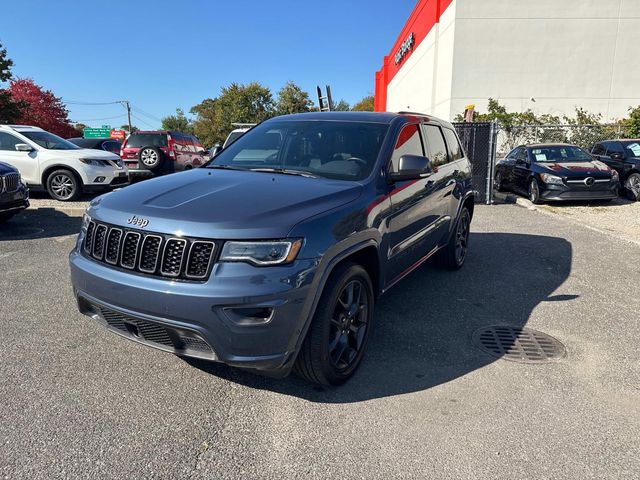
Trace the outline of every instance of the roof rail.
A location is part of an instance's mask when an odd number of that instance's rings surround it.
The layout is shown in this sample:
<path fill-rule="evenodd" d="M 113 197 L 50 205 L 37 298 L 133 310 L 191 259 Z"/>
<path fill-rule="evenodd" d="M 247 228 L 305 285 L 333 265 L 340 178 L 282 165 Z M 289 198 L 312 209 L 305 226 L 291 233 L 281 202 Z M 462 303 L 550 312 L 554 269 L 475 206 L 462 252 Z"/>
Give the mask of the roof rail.
<path fill-rule="evenodd" d="M 9 124 L 2 124 L 1 126 L 3 126 L 8 127 L 13 129 L 18 128 L 33 128 L 43 130 L 39 127 L 38 127 L 30 125 Z"/>
<path fill-rule="evenodd" d="M 253 127 L 257 125 L 257 123 L 239 123 L 235 122 L 231 124 L 233 127 L 240 128 L 249 128 Z"/>

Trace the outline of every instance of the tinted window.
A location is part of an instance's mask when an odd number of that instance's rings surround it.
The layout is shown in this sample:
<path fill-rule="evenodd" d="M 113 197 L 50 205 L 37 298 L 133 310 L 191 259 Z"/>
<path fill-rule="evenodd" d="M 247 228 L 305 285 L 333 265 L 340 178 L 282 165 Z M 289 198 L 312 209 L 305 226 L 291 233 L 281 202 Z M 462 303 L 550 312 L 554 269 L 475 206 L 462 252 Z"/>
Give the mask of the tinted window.
<path fill-rule="evenodd" d="M 426 137 L 426 143 L 428 154 L 432 167 L 436 167 L 448 163 L 448 158 L 446 144 L 440 127 L 432 125 L 424 125 L 424 129 Z"/>
<path fill-rule="evenodd" d="M 45 131 L 21 131 L 20 133 L 32 141 L 45 149 L 58 150 L 75 150 L 81 148 L 76 145 L 53 134 Z"/>
<path fill-rule="evenodd" d="M 102 144 L 102 149 L 114 153 L 119 154 L 121 145 L 119 142 L 115 141 L 107 141 Z"/>
<path fill-rule="evenodd" d="M 451 151 L 452 160 L 456 160 L 464 157 L 464 153 L 460 144 L 457 136 L 454 131 L 444 127 L 443 131 L 448 145 L 450 153 Z"/>
<path fill-rule="evenodd" d="M 231 132 L 228 137 L 225 143 L 225 147 L 228 146 L 234 142 L 239 138 L 244 135 L 245 132 L 241 131 L 237 131 L 239 132 Z"/>
<path fill-rule="evenodd" d="M 515 152 L 515 154 L 514 158 L 517 160 L 521 160 L 526 161 L 528 156 L 527 153 L 527 149 L 522 147 Z"/>
<path fill-rule="evenodd" d="M 607 154 L 611 156 L 611 153 L 618 153 L 623 155 L 624 153 L 624 149 L 621 143 L 619 142 L 608 142 L 607 145 Z"/>
<path fill-rule="evenodd" d="M 309 173 L 316 176 L 344 180 L 361 180 L 370 174 L 376 162 L 381 145 L 388 129 L 387 125 L 373 123 L 323 121 L 270 121 L 255 127 L 221 152 L 209 165 L 225 165 L 236 168 L 247 169 L 273 168 L 294 170 Z"/>
<path fill-rule="evenodd" d="M 603 144 L 599 143 L 594 146 L 592 150 L 592 153 L 596 155 L 606 155 L 606 149 Z"/>
<path fill-rule="evenodd" d="M 419 131 L 418 125 L 413 124 L 409 125 L 405 125 L 401 131 L 398 137 L 391 161 L 391 167 L 393 172 L 398 172 L 399 161 L 400 157 L 406 154 L 411 155 L 417 155 L 424 156 L 423 148 Z"/>
<path fill-rule="evenodd" d="M 127 141 L 126 144 L 127 147 L 134 147 L 138 148 L 147 146 L 167 147 L 167 134 L 132 134 Z"/>
<path fill-rule="evenodd" d="M 25 143 L 23 141 L 16 137 L 7 133 L 0 132 L 0 150 L 7 151 L 15 151 L 15 144 Z"/>

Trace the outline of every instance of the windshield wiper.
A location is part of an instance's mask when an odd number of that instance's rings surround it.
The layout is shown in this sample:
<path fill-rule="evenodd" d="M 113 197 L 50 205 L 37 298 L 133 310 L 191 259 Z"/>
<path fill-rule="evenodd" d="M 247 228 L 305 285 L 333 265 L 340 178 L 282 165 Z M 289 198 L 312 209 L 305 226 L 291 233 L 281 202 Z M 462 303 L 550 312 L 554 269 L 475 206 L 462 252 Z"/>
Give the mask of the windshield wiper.
<path fill-rule="evenodd" d="M 258 172 L 273 173 L 290 175 L 301 176 L 309 178 L 319 178 L 318 176 L 308 172 L 299 170 L 278 168 L 269 168 L 263 167 L 265 168 L 253 168 L 248 170 Z"/>
<path fill-rule="evenodd" d="M 221 164 L 214 164 L 205 167 L 203 168 L 220 169 L 236 170 L 243 171 L 247 171 L 247 169 L 242 167 L 237 167 L 229 165 Z"/>

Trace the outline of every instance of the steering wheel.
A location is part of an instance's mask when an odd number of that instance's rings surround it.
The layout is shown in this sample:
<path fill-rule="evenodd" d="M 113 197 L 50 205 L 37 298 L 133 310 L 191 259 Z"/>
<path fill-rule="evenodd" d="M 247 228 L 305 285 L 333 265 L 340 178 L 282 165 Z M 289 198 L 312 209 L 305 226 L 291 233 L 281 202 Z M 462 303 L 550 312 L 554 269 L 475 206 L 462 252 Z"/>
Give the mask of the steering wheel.
<path fill-rule="evenodd" d="M 353 161 L 359 164 L 360 167 L 366 169 L 368 165 L 368 162 L 365 160 L 361 158 L 357 157 L 351 157 L 346 160 L 348 161 Z"/>

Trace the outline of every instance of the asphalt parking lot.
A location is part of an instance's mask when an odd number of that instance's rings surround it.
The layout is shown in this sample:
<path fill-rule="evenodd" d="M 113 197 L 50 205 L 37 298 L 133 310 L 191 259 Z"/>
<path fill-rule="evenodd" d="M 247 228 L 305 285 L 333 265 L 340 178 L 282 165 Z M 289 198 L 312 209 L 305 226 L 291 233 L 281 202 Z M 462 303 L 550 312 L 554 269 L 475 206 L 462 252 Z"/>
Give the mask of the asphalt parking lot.
<path fill-rule="evenodd" d="M 638 278 L 640 246 L 537 212 L 511 205 L 477 206 L 467 264 L 459 273 L 442 272 L 426 264 L 379 301 L 368 355 L 355 378 L 342 388 L 322 389 L 292 377 L 279 381 L 213 364 L 185 360 L 118 338 L 76 311 L 68 280 L 67 254 L 72 247 L 81 220 L 53 211 L 28 210 L 0 229 L 0 284 L 3 300 L 0 304 L 0 478 L 328 478 L 638 478 L 640 470 L 640 351 Z M 556 337 L 566 346 L 567 357 L 549 363 L 523 364 L 490 357 L 472 345 L 472 335 L 478 328 L 495 324 L 531 327 Z"/>

